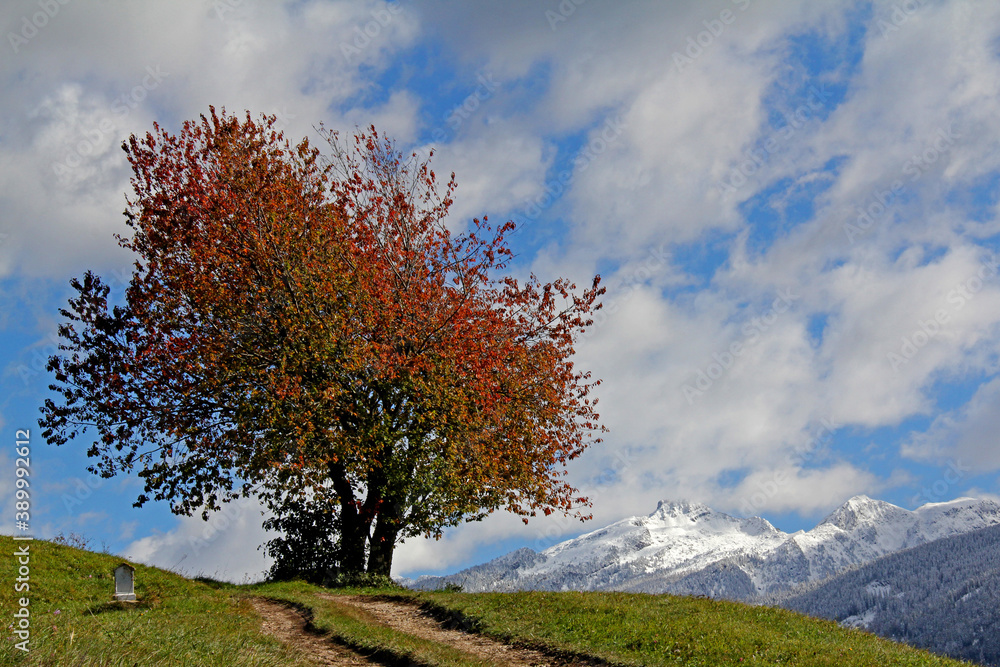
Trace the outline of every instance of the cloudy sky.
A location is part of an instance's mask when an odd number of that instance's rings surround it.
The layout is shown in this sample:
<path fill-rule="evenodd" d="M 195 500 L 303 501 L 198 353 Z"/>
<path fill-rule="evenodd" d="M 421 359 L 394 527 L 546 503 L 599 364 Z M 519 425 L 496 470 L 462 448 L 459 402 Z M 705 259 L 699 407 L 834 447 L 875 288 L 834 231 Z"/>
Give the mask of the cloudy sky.
<path fill-rule="evenodd" d="M 314 136 L 317 123 L 345 131 L 374 123 L 406 149 L 435 152 L 435 171 L 457 173 L 459 188 L 451 225 L 461 230 L 474 215 L 517 222 L 515 274 L 588 282 L 599 272 L 609 287 L 602 314 L 578 348 L 578 363 L 605 381 L 598 392 L 608 437 L 571 466 L 571 479 L 593 498 L 595 520 L 586 525 L 553 517 L 526 525 L 506 514 L 448 531 L 441 541 L 408 540 L 396 553 L 397 574 L 453 571 L 523 545 L 538 549 L 626 516 L 651 513 L 660 499 L 691 499 L 736 515 L 763 515 L 785 531 L 806 528 L 854 494 L 867 494 L 909 508 L 962 496 L 997 495 L 1000 469 L 1000 295 L 997 186 L 1000 167 L 1000 3 L 973 0 L 631 2 L 368 2 L 240 0 L 15 0 L 0 8 L 0 372 L 2 533 L 14 533 L 14 443 L 18 429 L 31 430 L 32 530 L 38 538 L 74 532 L 102 547 L 165 567 L 239 580 L 265 570 L 258 505 L 239 502 L 210 521 L 174 517 L 164 504 L 131 508 L 142 486 L 135 478 L 97 479 L 87 474 L 86 441 L 55 448 L 42 442 L 36 420 L 50 380 L 44 369 L 72 277 L 93 268 L 121 292 L 132 262 L 117 246 L 129 177 L 120 142 L 159 123 L 172 131 L 212 106 L 276 115 L 288 136 Z"/>

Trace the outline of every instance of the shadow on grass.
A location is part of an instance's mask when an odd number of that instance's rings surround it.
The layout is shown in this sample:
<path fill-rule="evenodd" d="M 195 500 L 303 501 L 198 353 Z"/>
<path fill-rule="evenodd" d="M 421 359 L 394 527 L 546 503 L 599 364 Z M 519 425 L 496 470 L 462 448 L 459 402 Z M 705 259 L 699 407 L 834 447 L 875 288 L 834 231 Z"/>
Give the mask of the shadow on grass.
<path fill-rule="evenodd" d="M 94 615 L 113 612 L 122 612 L 145 611 L 156 607 L 156 600 L 140 599 L 134 602 L 118 601 L 109 601 L 96 604 L 85 610 L 84 613 Z"/>

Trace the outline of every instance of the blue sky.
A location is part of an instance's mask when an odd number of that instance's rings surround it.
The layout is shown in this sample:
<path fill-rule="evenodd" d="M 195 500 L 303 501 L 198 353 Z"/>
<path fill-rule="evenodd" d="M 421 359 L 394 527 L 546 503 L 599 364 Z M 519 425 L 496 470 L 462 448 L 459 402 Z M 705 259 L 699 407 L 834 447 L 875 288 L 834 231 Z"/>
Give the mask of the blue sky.
<path fill-rule="evenodd" d="M 173 516 L 164 504 L 131 507 L 142 486 L 134 477 L 102 480 L 87 473 L 86 441 L 55 448 L 43 443 L 36 420 L 50 380 L 44 368 L 71 278 L 93 268 L 121 292 L 131 260 L 116 246 L 129 174 L 119 143 L 157 122 L 172 130 L 214 105 L 234 112 L 275 113 L 288 136 L 314 136 L 317 123 L 346 132 L 373 123 L 407 150 L 434 151 L 437 173 L 455 172 L 460 183 L 450 224 L 459 231 L 474 217 L 516 221 L 514 274 L 570 278 L 584 285 L 599 271 L 609 287 L 605 309 L 578 346 L 577 363 L 605 381 L 598 392 L 609 437 L 570 466 L 571 479 L 594 498 L 594 522 L 585 525 L 550 516 L 525 525 L 503 513 L 447 532 L 442 540 L 409 540 L 396 551 L 398 574 L 452 571 L 521 546 L 541 548 L 624 517 L 653 512 L 659 499 L 691 499 L 734 514 L 761 514 L 786 531 L 807 528 L 850 497 L 862 493 L 909 508 L 962 496 L 996 497 L 1000 489 L 1000 375 L 1000 295 L 997 186 L 1000 173 L 1000 6 L 990 2 L 912 0 L 887 2 L 723 0 L 712 2 L 367 2 L 230 0 L 59 2 L 17 0 L 0 8 L 0 300 L 0 429 L 10 446 L 0 449 L 3 470 L 11 471 L 16 430 L 31 429 L 33 529 L 38 538 L 73 532 L 117 552 L 166 567 L 238 580 L 264 571 L 260 508 L 250 499 L 208 521 Z M 0 532 L 13 533 L 13 474 L 0 477 Z"/>

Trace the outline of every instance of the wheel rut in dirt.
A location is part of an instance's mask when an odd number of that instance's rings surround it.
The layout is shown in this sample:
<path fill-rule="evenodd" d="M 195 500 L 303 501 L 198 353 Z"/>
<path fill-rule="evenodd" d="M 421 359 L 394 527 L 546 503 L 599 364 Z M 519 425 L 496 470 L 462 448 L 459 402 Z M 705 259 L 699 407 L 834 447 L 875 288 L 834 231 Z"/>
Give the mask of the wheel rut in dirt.
<path fill-rule="evenodd" d="M 317 633 L 310 631 L 308 622 L 301 612 L 289 605 L 262 598 L 253 598 L 251 603 L 263 619 L 263 631 L 306 655 L 320 665 L 337 667 L 380 664 L 337 644 Z"/>

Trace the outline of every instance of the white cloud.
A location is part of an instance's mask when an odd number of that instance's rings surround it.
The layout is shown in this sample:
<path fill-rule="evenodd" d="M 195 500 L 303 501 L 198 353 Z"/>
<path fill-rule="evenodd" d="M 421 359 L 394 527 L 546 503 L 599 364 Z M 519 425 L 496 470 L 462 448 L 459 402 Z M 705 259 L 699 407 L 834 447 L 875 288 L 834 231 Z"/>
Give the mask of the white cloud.
<path fill-rule="evenodd" d="M 968 474 L 973 475 L 1000 469 L 1000 452 L 997 435 L 1000 430 L 1000 379 L 993 379 L 979 387 L 970 401 L 959 409 L 937 416 L 926 432 L 917 434 L 902 449 L 903 455 L 918 459 L 937 461 L 957 461 Z"/>
<path fill-rule="evenodd" d="M 846 499 L 859 494 L 873 495 L 886 486 L 872 474 L 846 463 L 840 463 L 826 468 L 804 470 L 799 466 L 784 467 L 756 471 L 742 480 L 738 486 L 728 491 L 729 495 L 720 506 L 730 508 L 739 516 L 750 516 L 773 512 L 781 513 L 798 512 L 807 515 L 830 510 L 839 505 Z"/>
<path fill-rule="evenodd" d="M 308 3 L 300 8 L 290 3 L 211 3 L 191 0 L 163 5 L 136 3 L 104 3 L 90 7 L 65 5 L 27 45 L 0 66 L 0 84 L 15 93 L 1 99 L 3 143 L 0 147 L 0 206 L 4 211 L 0 232 L 10 235 L 0 247 L 0 269 L 30 276 L 66 275 L 86 267 L 120 266 L 121 256 L 111 234 L 126 231 L 120 214 L 128 187 L 128 170 L 119 144 L 131 133 L 144 134 L 156 122 L 175 132 L 180 122 L 208 112 L 209 104 L 239 115 L 244 110 L 277 114 L 290 139 L 312 134 L 312 125 L 324 120 L 329 127 L 347 130 L 376 121 L 405 141 L 412 140 L 419 103 L 408 93 L 398 92 L 383 103 L 365 103 L 367 81 L 360 68 L 384 68 L 388 57 L 414 40 L 418 25 L 413 14 L 398 4 L 388 16 L 385 3 Z M 355 28 L 377 33 L 356 58 L 345 58 L 340 46 L 356 39 Z M 15 2 L 5 7 L 6 25 L 39 10 L 36 2 Z M 343 113 L 333 111 L 358 94 L 363 98 Z"/>
<path fill-rule="evenodd" d="M 271 564 L 260 547 L 273 536 L 262 528 L 262 505 L 254 499 L 243 499 L 232 503 L 210 516 L 207 522 L 198 516 L 179 518 L 177 527 L 167 532 L 158 532 L 134 541 L 122 551 L 122 555 L 136 561 L 192 576 L 207 576 L 215 579 L 237 583 L 261 580 Z"/>
<path fill-rule="evenodd" d="M 449 217 L 453 225 L 462 227 L 473 218 L 490 216 L 493 227 L 504 223 L 507 218 L 501 218 L 503 212 L 521 208 L 522 204 L 540 192 L 546 164 L 543 144 L 538 138 L 518 132 L 516 127 L 512 128 L 497 124 L 469 137 L 461 137 L 453 143 L 438 148 L 432 163 L 442 188 L 451 172 L 456 173 L 458 185 Z M 423 154 L 431 147 L 424 147 Z M 524 219 L 517 218 L 519 225 Z"/>

